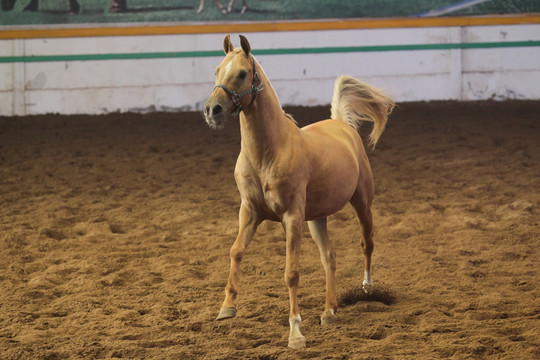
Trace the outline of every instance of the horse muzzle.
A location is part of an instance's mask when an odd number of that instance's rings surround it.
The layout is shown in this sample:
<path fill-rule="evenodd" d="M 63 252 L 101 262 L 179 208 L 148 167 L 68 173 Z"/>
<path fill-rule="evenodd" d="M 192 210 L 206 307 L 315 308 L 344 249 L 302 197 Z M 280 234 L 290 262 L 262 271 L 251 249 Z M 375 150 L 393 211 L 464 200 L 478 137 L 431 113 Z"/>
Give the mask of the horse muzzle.
<path fill-rule="evenodd" d="M 205 120 L 209 126 L 213 129 L 221 129 L 225 121 L 226 115 L 224 110 L 222 106 L 218 104 L 214 104 L 210 105 L 207 102 L 204 109 L 204 116 Z"/>

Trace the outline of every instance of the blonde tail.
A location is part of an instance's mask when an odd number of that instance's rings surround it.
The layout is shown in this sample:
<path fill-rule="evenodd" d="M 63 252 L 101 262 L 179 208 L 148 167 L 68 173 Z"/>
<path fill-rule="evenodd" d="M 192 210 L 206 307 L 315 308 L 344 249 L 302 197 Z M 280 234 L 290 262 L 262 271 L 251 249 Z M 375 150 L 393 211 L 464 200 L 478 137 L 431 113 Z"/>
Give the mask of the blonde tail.
<path fill-rule="evenodd" d="M 388 116 L 392 112 L 394 105 L 393 100 L 384 94 L 378 89 L 349 76 L 344 75 L 338 78 L 335 84 L 333 97 L 331 105 L 331 118 L 340 120 L 345 122 L 355 129 L 358 129 L 363 121 L 374 122 L 373 130 L 369 136 L 370 144 L 374 149 L 378 140 L 385 128 Z"/>

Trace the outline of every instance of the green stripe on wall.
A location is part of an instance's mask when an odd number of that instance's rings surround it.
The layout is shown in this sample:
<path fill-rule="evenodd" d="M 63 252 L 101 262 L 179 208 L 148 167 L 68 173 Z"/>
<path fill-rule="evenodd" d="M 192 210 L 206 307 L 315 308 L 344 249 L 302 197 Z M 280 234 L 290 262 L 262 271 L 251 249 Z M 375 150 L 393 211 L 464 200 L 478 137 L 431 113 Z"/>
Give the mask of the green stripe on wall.
<path fill-rule="evenodd" d="M 535 47 L 540 46 L 540 41 L 516 41 L 514 42 L 494 42 L 460 43 L 422 44 L 369 46 L 347 47 L 296 48 L 284 49 L 269 49 L 253 50 L 253 55 L 274 55 L 297 54 L 317 54 L 363 52 L 406 51 L 429 50 L 472 49 L 506 48 L 521 47 Z M 85 61 L 124 60 L 153 59 L 212 57 L 223 56 L 223 51 L 187 51 L 183 52 L 163 52 L 141 53 L 94 54 L 64 55 L 9 56 L 0 57 L 0 63 L 29 62 L 52 62 Z"/>

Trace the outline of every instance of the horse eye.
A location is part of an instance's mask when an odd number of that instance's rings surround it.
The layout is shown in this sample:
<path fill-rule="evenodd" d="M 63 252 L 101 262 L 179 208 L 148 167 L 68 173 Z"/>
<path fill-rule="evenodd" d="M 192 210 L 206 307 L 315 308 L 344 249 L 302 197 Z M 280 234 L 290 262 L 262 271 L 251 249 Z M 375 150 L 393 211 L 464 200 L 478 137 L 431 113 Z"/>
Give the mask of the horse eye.
<path fill-rule="evenodd" d="M 239 75 L 239 78 L 243 80 L 244 79 L 246 78 L 247 74 L 247 72 L 245 71 L 241 71 Z"/>

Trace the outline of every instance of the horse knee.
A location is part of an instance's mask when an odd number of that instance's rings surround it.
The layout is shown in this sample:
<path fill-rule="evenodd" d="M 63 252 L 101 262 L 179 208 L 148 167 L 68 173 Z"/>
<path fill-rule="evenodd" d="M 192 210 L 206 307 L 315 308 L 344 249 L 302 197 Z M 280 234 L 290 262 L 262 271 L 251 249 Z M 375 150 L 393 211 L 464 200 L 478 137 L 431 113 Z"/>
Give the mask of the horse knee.
<path fill-rule="evenodd" d="M 298 270 L 286 269 L 285 274 L 285 282 L 288 288 L 295 287 L 297 287 L 299 283 L 299 272 Z"/>
<path fill-rule="evenodd" d="M 237 295 L 238 295 L 238 291 L 233 285 L 228 283 L 225 288 L 225 295 L 227 296 L 231 296 L 233 300 L 236 299 Z"/>

